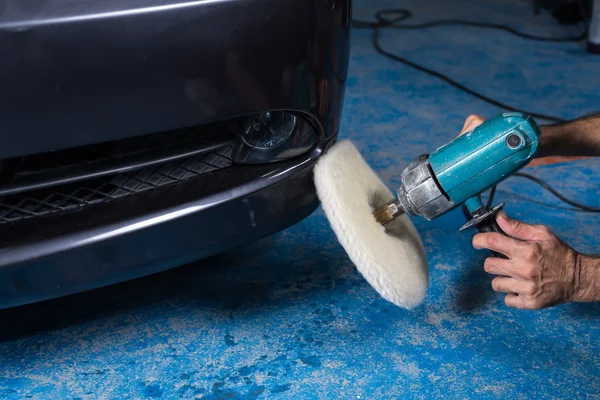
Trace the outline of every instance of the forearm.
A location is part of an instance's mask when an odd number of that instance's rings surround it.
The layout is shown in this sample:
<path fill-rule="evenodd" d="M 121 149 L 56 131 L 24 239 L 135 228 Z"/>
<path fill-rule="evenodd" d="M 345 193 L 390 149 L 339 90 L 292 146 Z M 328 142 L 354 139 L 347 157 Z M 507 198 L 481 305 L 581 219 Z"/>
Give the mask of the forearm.
<path fill-rule="evenodd" d="M 541 127 L 542 133 L 540 140 L 540 147 L 538 153 L 538 157 L 554 156 L 600 156 L 600 113 L 562 123 L 544 126 Z"/>
<path fill-rule="evenodd" d="M 595 302 L 600 301 L 600 257 L 589 256 L 578 254 L 577 265 L 574 279 L 575 285 L 573 295 L 573 301 L 580 302 Z"/>

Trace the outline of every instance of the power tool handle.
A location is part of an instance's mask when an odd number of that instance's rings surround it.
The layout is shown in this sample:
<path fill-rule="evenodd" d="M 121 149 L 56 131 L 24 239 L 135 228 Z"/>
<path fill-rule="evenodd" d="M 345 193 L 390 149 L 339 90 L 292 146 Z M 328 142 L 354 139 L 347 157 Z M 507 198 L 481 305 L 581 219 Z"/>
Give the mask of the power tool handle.
<path fill-rule="evenodd" d="M 508 236 L 499 226 L 496 221 L 495 216 L 490 217 L 492 218 L 488 218 L 476 225 L 477 228 L 480 233 L 496 232 Z M 499 258 L 508 259 L 508 257 L 503 254 L 497 252 L 492 250 L 490 250 L 493 256 Z"/>

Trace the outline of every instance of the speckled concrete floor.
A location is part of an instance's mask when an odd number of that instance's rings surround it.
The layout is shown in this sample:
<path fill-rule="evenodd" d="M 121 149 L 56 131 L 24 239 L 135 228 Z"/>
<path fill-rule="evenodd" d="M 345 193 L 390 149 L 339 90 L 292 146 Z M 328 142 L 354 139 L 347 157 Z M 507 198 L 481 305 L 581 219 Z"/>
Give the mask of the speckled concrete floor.
<path fill-rule="evenodd" d="M 320 210 L 304 221 L 277 235 L 213 259 L 132 282 L 26 308 L 0 312 L 0 397 L 4 399 L 141 398 L 389 399 L 396 398 L 600 398 L 600 305 L 569 305 L 538 312 L 509 310 L 490 288 L 490 278 L 481 270 L 485 254 L 470 247 L 471 232 L 457 232 L 464 219 L 458 211 L 430 223 L 414 220 L 427 246 L 431 267 L 431 288 L 424 305 L 413 311 L 400 310 L 379 298 L 349 263 Z M 408 32 L 385 32 L 383 46 L 436 69 L 441 69 L 462 82 L 512 104 L 571 118 L 600 108 L 600 58 L 585 54 L 582 43 L 551 44 L 526 41 L 503 33 L 455 26 Z M 342 136 L 352 138 L 376 170 L 392 185 L 397 184 L 400 169 L 415 156 L 451 139 L 471 111 L 491 117 L 500 111 L 458 91 L 437 80 L 376 55 L 369 43 L 369 32 L 355 32 Z M 546 224 L 582 252 L 597 252 L 600 235 L 600 216 L 571 210 L 529 182 L 516 177 L 500 186 L 497 199 L 507 202 L 507 212 L 529 222 Z M 461 17 L 505 23 L 533 33 L 566 34 L 548 15 L 533 17 L 528 3 L 509 0 L 478 2 L 434 0 L 428 2 L 407 0 L 399 5 L 413 9 L 416 22 L 443 17 Z M 591 204 L 599 204 L 600 165 L 596 159 L 530 169 L 544 178 L 570 196 Z M 375 9 L 397 7 L 398 1 L 360 1 L 355 4 L 355 15 L 368 18 Z"/>

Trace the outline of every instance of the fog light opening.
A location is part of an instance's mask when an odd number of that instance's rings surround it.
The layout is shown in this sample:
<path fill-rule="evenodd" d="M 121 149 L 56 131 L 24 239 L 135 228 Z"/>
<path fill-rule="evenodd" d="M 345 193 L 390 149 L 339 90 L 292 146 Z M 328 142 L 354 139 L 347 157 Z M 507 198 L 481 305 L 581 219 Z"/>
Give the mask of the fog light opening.
<path fill-rule="evenodd" d="M 279 111 L 273 112 L 266 112 L 249 117 L 246 122 L 241 137 L 245 144 L 254 149 L 261 150 L 269 150 L 281 146 L 290 136 L 295 130 L 297 123 L 297 117 L 292 114 Z"/>
<path fill-rule="evenodd" d="M 234 161 L 240 164 L 252 164 L 269 163 L 288 159 L 310 151 L 317 142 L 317 134 L 312 124 L 307 121 L 302 115 L 283 111 L 269 111 L 246 117 L 241 126 L 239 133 L 239 139 Z"/>

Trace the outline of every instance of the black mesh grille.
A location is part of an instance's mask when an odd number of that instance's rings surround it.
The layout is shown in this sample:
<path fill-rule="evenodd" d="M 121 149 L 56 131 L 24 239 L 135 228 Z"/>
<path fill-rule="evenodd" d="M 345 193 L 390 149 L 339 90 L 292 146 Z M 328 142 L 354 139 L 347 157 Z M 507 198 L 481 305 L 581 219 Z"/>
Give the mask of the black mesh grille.
<path fill-rule="evenodd" d="M 228 167 L 232 162 L 234 146 L 230 144 L 209 152 L 133 171 L 61 186 L 13 195 L 0 199 L 0 224 L 3 224 L 56 213 L 71 211 L 95 204 L 105 202 L 171 184 L 183 182 L 209 172 Z"/>
<path fill-rule="evenodd" d="M 19 169 L 20 173 L 43 171 L 111 159 L 130 157 L 156 150 L 160 150 L 188 144 L 202 144 L 210 145 L 222 131 L 214 128 L 219 127 L 234 133 L 240 122 L 236 119 L 219 124 L 213 124 L 145 135 L 109 142 L 96 144 L 25 157 L 20 164 Z"/>

